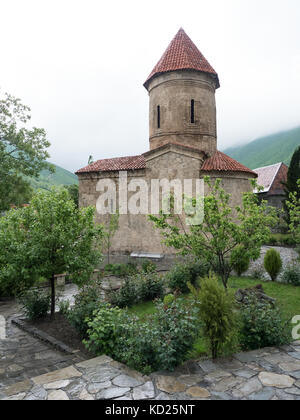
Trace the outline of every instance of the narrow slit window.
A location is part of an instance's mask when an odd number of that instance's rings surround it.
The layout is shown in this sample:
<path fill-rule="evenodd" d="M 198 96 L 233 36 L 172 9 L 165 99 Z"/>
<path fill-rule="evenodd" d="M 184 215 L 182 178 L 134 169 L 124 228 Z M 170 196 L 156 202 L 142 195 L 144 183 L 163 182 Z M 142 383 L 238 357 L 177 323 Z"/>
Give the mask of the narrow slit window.
<path fill-rule="evenodd" d="M 195 101 L 193 100 L 191 100 L 191 123 L 194 124 L 195 122 Z"/>
<path fill-rule="evenodd" d="M 157 128 L 160 129 L 161 122 L 160 119 L 160 106 L 157 106 Z"/>

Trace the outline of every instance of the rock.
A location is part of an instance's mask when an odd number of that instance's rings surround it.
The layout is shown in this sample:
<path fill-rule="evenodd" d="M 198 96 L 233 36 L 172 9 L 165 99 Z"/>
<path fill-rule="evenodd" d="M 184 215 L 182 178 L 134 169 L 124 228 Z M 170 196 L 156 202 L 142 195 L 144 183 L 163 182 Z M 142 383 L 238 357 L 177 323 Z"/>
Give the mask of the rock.
<path fill-rule="evenodd" d="M 220 369 L 224 370 L 225 369 L 232 371 L 233 370 L 241 369 L 243 366 L 243 364 L 239 361 L 236 359 L 230 358 L 232 359 L 227 358 L 225 359 L 220 359 L 216 362 Z"/>
<path fill-rule="evenodd" d="M 250 379 L 254 376 L 257 375 L 257 372 L 249 369 L 240 369 L 242 370 L 235 371 L 234 374 L 235 375 L 243 378 Z"/>
<path fill-rule="evenodd" d="M 297 352 L 290 352 L 288 353 L 290 357 L 291 356 L 293 358 L 295 358 L 299 360 L 300 360 L 300 352 L 296 351 Z"/>
<path fill-rule="evenodd" d="M 295 378 L 295 379 L 299 379 L 300 381 L 300 370 L 298 371 L 293 371 L 289 373 L 290 375 L 291 376 Z"/>
<path fill-rule="evenodd" d="M 273 373 L 267 372 L 261 372 L 258 377 L 262 384 L 263 385 L 268 387 L 285 388 L 291 388 L 295 382 L 295 380 L 289 376 L 285 375 L 281 375 Z"/>
<path fill-rule="evenodd" d="M 197 398 L 208 398 L 211 396 L 210 392 L 207 391 L 209 390 L 196 386 L 189 388 L 186 392 L 186 394 L 192 397 Z"/>
<path fill-rule="evenodd" d="M 287 372 L 299 371 L 300 365 L 300 360 L 299 362 L 295 362 L 281 363 L 279 365 L 280 369 L 281 369 L 286 372 Z"/>
<path fill-rule="evenodd" d="M 232 375 L 229 373 L 225 371 L 221 370 L 217 370 L 215 371 L 210 373 L 204 377 L 204 380 L 209 382 L 212 383 L 213 383 L 223 378 L 227 377 L 231 377 Z"/>
<path fill-rule="evenodd" d="M 240 385 L 239 390 L 245 395 L 243 396 L 247 396 L 251 394 L 256 392 L 256 393 L 262 389 L 262 386 L 259 380 L 256 377 L 249 380 L 241 386 Z"/>
<path fill-rule="evenodd" d="M 247 363 L 256 362 L 258 357 L 259 357 L 256 351 L 249 351 L 251 352 L 239 353 L 235 354 L 234 357 L 238 360 L 243 363 Z"/>
<path fill-rule="evenodd" d="M 104 400 L 108 399 L 112 399 L 120 397 L 130 391 L 130 388 L 122 388 L 116 387 L 113 387 L 103 390 L 98 394 L 97 395 L 97 399 L 104 399 Z"/>
<path fill-rule="evenodd" d="M 252 400 L 264 400 L 262 401 L 271 400 L 273 397 L 275 392 L 274 389 L 266 388 L 264 388 L 259 392 L 249 395 L 249 399 Z"/>
<path fill-rule="evenodd" d="M 244 379 L 240 378 L 228 377 L 230 378 L 225 378 L 220 381 L 214 386 L 213 391 L 220 392 L 224 392 L 231 389 L 236 386 L 242 383 Z"/>
<path fill-rule="evenodd" d="M 186 388 L 186 385 L 178 381 L 175 377 L 169 376 L 158 376 L 156 382 L 156 387 L 160 390 L 165 392 L 170 393 L 184 392 Z"/>
<path fill-rule="evenodd" d="M 257 286 L 245 289 L 238 289 L 235 295 L 237 301 L 242 304 L 248 304 L 249 300 L 249 298 L 255 298 L 262 302 L 267 303 L 273 306 L 275 305 L 276 301 L 276 300 L 266 295 L 263 289 L 262 285 L 257 285 Z"/>
<path fill-rule="evenodd" d="M 70 384 L 70 380 L 61 380 L 63 381 L 58 381 L 50 383 L 44 384 L 44 388 L 47 390 L 56 389 L 64 388 L 68 386 Z"/>
<path fill-rule="evenodd" d="M 291 387 L 293 388 L 288 388 L 284 389 L 285 392 L 289 394 L 300 396 L 300 389 L 297 387 Z"/>
<path fill-rule="evenodd" d="M 192 386 L 197 384 L 203 380 L 203 376 L 202 375 L 192 374 L 190 375 L 181 375 L 178 379 L 180 382 L 188 386 Z"/>
<path fill-rule="evenodd" d="M 210 373 L 216 370 L 219 370 L 219 366 L 210 360 L 203 360 L 205 361 L 200 361 L 198 364 L 201 369 L 206 373 Z"/>
<path fill-rule="evenodd" d="M 143 384 L 143 382 L 131 377 L 127 375 L 122 374 L 113 379 L 113 384 L 120 387 L 135 387 Z"/>
<path fill-rule="evenodd" d="M 152 399 L 155 395 L 153 382 L 149 381 L 144 384 L 138 387 L 134 388 L 133 393 L 133 399 L 136 400 Z"/>
<path fill-rule="evenodd" d="M 13 395 L 9 397 L 4 398 L 1 400 L 23 400 L 26 395 L 26 393 L 18 393 L 20 394 Z"/>
<path fill-rule="evenodd" d="M 95 382 L 88 384 L 87 389 L 87 391 L 91 394 L 96 394 L 100 391 L 104 389 L 106 389 L 110 387 L 111 385 L 111 381 L 106 381 L 99 383 Z"/>
<path fill-rule="evenodd" d="M 48 383 L 59 381 L 82 376 L 82 373 L 77 370 L 72 366 L 66 368 L 52 372 L 42 375 L 39 376 L 32 379 L 36 384 L 42 385 Z"/>
<path fill-rule="evenodd" d="M 83 389 L 80 394 L 79 397 L 80 400 L 94 400 L 94 397 L 88 393 L 86 389 Z"/>
<path fill-rule="evenodd" d="M 12 364 L 7 367 L 7 372 L 15 373 L 18 372 L 22 371 L 24 368 L 16 364 Z"/>
<path fill-rule="evenodd" d="M 45 400 L 47 396 L 47 393 L 45 389 L 41 386 L 35 385 L 30 391 L 24 399 L 27 400 Z"/>
<path fill-rule="evenodd" d="M 6 395 L 9 396 L 15 395 L 21 393 L 29 391 L 32 386 L 33 386 L 30 380 L 24 380 L 26 381 L 19 382 L 10 386 L 7 387 L 3 390 Z"/>
<path fill-rule="evenodd" d="M 114 360 L 105 355 L 103 355 L 92 359 L 86 360 L 76 364 L 77 367 L 86 369 L 105 364 L 107 364 L 113 361 Z"/>
<path fill-rule="evenodd" d="M 170 400 L 172 399 L 171 396 L 165 393 L 161 392 L 162 393 L 159 393 L 155 399 L 156 400 Z"/>
<path fill-rule="evenodd" d="M 69 398 L 65 392 L 61 390 L 56 390 L 49 393 L 48 398 L 48 400 L 69 400 Z"/>
<path fill-rule="evenodd" d="M 284 363 L 295 362 L 295 360 L 290 356 L 284 353 L 280 353 L 278 354 L 274 354 L 265 356 L 264 359 L 268 362 L 272 364 L 276 365 L 280 363 Z"/>

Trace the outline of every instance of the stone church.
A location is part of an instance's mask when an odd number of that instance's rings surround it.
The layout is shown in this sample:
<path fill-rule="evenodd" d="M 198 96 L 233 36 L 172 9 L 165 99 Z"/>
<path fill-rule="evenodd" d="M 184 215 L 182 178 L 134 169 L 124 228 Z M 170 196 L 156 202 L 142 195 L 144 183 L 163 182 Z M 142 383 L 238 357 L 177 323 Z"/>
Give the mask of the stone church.
<path fill-rule="evenodd" d="M 132 179 L 144 181 L 149 185 L 153 179 L 184 180 L 188 179 L 199 180 L 208 174 L 212 179 L 221 178 L 223 186 L 231 195 L 232 206 L 241 203 L 241 193 L 251 190 L 250 179 L 258 177 L 256 173 L 221 152 L 217 150 L 217 136 L 215 91 L 221 86 L 216 72 L 184 31 L 180 29 L 151 73 L 144 84 L 149 96 L 149 150 L 142 155 L 99 160 L 77 171 L 79 182 L 79 198 L 80 206 L 96 206 L 99 195 L 99 181 L 109 179 L 119 186 L 120 182 L 120 173 L 126 172 L 126 182 L 128 186 Z M 149 221 L 146 214 L 132 214 L 120 210 L 119 228 L 114 237 L 112 249 L 115 255 L 170 254 L 173 252 L 161 244 L 161 236 Z M 97 222 L 106 223 L 109 217 L 97 212 Z M 117 188 L 117 203 L 120 198 L 120 189 Z M 127 193 L 129 197 L 135 193 L 129 188 Z"/>

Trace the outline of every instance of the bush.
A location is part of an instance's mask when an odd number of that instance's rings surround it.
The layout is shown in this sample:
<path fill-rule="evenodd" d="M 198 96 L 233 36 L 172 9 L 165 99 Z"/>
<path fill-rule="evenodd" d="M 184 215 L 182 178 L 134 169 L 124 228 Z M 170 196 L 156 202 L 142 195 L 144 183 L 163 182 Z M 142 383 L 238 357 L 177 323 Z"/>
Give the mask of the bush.
<path fill-rule="evenodd" d="M 185 264 L 178 264 L 174 266 L 166 276 L 169 288 L 173 291 L 178 291 L 182 293 L 189 293 L 188 283 L 195 284 L 198 278 L 207 275 L 209 271 L 209 267 L 207 263 L 202 262 L 199 260 L 195 260 L 197 261 L 192 261 Z"/>
<path fill-rule="evenodd" d="M 154 299 L 162 297 L 164 290 L 163 280 L 160 276 L 155 273 L 141 273 L 134 276 L 130 277 L 126 279 L 124 285 L 117 291 L 111 292 L 109 297 L 110 303 L 121 308 L 129 307 L 135 304 L 140 302 L 154 300 Z"/>
<path fill-rule="evenodd" d="M 239 246 L 232 252 L 231 257 L 231 264 L 234 270 L 237 274 L 239 277 L 249 269 L 250 263 L 250 259 L 248 255 L 244 252 L 244 248 L 240 246 Z"/>
<path fill-rule="evenodd" d="M 295 286 L 300 286 L 300 268 L 299 263 L 294 262 L 294 263 L 287 266 L 283 274 L 282 278 L 283 282 L 294 285 Z"/>
<path fill-rule="evenodd" d="M 92 317 L 94 311 L 98 308 L 101 303 L 101 299 L 99 286 L 96 282 L 92 282 L 81 289 L 79 293 L 75 295 L 75 299 L 74 306 L 70 310 L 67 315 L 67 317 L 70 323 L 77 331 L 82 338 L 85 338 L 87 335 L 87 331 L 88 327 L 87 323 L 87 319 Z"/>
<path fill-rule="evenodd" d="M 45 318 L 47 314 L 50 309 L 51 297 L 49 293 L 40 290 L 35 288 L 34 288 L 27 291 L 20 295 L 18 299 L 23 306 L 23 309 L 27 318 L 30 320 L 35 320 Z"/>
<path fill-rule="evenodd" d="M 175 298 L 176 297 L 172 294 L 169 294 L 165 296 L 163 302 L 165 306 L 169 306 L 174 302 Z"/>
<path fill-rule="evenodd" d="M 150 260 L 147 259 L 143 261 L 141 267 L 143 272 L 148 273 L 152 273 L 156 272 L 157 268 L 155 263 L 154 263 Z"/>
<path fill-rule="evenodd" d="M 104 308 L 96 312 L 94 320 L 89 321 L 89 338 L 85 344 L 97 354 L 101 354 L 105 351 L 108 355 L 132 368 L 136 369 L 147 374 L 155 370 L 163 369 L 172 370 L 185 359 L 187 353 L 190 349 L 195 340 L 198 330 L 197 319 L 195 308 L 188 307 L 181 302 L 175 300 L 167 309 L 162 302 L 157 303 L 156 313 L 149 317 L 146 321 L 142 322 L 137 317 L 128 315 L 125 311 L 121 311 L 108 305 Z"/>
<path fill-rule="evenodd" d="M 240 343 L 243 350 L 253 350 L 266 347 L 283 345 L 289 342 L 289 332 L 290 330 L 283 320 L 279 309 L 267 303 L 264 303 L 254 298 L 250 299 L 247 304 L 241 307 Z"/>
<path fill-rule="evenodd" d="M 280 271 L 282 267 L 282 261 L 279 252 L 274 249 L 269 249 L 266 254 L 264 260 L 264 266 L 266 270 L 270 276 L 272 280 L 272 281 L 276 281 L 277 278 Z"/>
<path fill-rule="evenodd" d="M 59 301 L 59 312 L 65 316 L 67 317 L 70 309 L 70 301 L 68 300 L 63 300 Z"/>
<path fill-rule="evenodd" d="M 120 322 L 122 312 L 119 308 L 113 307 L 108 303 L 103 302 L 98 305 L 98 309 L 94 311 L 92 317 L 86 320 L 88 328 L 87 332 L 89 339 L 83 341 L 87 348 L 94 353 L 99 355 L 101 354 L 112 355 L 117 341 Z"/>
<path fill-rule="evenodd" d="M 114 276 L 123 278 L 126 277 L 131 276 L 137 273 L 137 268 L 136 264 L 130 262 L 126 264 L 107 264 L 104 269 L 106 273 L 108 273 L 114 275 Z"/>
<path fill-rule="evenodd" d="M 210 276 L 201 280 L 201 288 L 197 289 L 190 284 L 189 285 L 195 299 L 195 303 L 199 309 L 199 317 L 202 325 L 203 335 L 207 342 L 214 359 L 226 351 L 230 351 L 234 349 L 236 338 L 237 340 L 237 319 L 235 311 L 235 300 L 233 294 L 228 291 L 225 291 L 224 287 L 219 284 L 217 277 L 213 274 L 208 275 Z"/>

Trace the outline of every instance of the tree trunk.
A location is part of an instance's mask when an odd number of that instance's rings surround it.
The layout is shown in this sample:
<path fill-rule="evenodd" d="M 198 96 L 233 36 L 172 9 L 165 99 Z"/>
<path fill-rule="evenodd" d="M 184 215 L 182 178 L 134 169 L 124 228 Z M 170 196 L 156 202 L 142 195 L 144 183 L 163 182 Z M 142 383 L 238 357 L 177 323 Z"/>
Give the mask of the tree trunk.
<path fill-rule="evenodd" d="M 51 281 L 51 319 L 52 321 L 55 317 L 55 276 L 56 275 L 52 274 Z"/>

